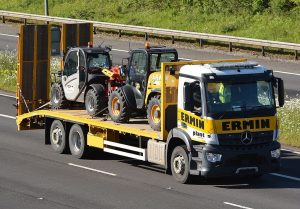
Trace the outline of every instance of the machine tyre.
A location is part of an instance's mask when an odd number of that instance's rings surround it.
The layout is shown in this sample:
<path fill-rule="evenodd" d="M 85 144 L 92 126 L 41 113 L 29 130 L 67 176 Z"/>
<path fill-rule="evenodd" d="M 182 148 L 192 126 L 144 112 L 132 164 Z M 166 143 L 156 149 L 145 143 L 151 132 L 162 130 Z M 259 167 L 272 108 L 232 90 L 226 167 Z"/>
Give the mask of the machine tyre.
<path fill-rule="evenodd" d="M 54 120 L 51 125 L 50 132 L 50 142 L 52 147 L 54 151 L 60 154 L 65 153 L 66 153 L 68 147 L 66 141 L 66 134 L 64 126 L 60 120 Z"/>
<path fill-rule="evenodd" d="M 189 161 L 187 147 L 185 146 L 186 145 L 176 146 L 172 153 L 171 158 L 171 169 L 172 175 L 175 179 L 177 181 L 184 184 L 189 182 L 191 178 L 191 176 L 189 173 Z"/>
<path fill-rule="evenodd" d="M 93 117 L 103 115 L 106 104 L 107 99 L 103 96 L 102 96 L 97 92 L 93 89 L 89 89 L 85 97 L 85 107 L 87 111 L 88 114 Z"/>
<path fill-rule="evenodd" d="M 65 96 L 62 85 L 58 83 L 53 83 L 51 87 L 51 108 L 55 109 L 59 109 L 65 107 L 67 102 Z"/>
<path fill-rule="evenodd" d="M 117 90 L 110 93 L 109 98 L 108 106 L 109 114 L 111 118 L 114 122 L 128 122 L 130 117 L 131 112 L 129 107 L 125 99 L 125 97 L 123 93 L 120 89 Z"/>
<path fill-rule="evenodd" d="M 148 122 L 153 130 L 158 131 L 162 130 L 161 129 L 161 112 L 160 107 L 161 109 L 160 100 L 160 95 L 158 95 L 151 98 L 148 104 L 147 111 L 147 116 Z"/>
<path fill-rule="evenodd" d="M 82 159 L 80 158 L 84 158 L 88 152 L 88 148 L 86 140 L 86 135 L 81 126 L 77 125 L 79 124 L 74 124 L 71 128 L 69 134 L 69 146 L 71 154 L 77 158 Z"/>

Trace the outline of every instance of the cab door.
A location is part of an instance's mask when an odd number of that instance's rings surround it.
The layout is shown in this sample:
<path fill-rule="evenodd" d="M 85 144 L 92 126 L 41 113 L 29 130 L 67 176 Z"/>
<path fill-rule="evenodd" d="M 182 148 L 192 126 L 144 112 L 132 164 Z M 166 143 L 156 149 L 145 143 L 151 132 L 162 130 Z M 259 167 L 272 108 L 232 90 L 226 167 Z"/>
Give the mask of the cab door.
<path fill-rule="evenodd" d="M 144 104 L 143 101 L 144 103 L 145 92 L 147 88 L 148 64 L 148 58 L 146 52 L 140 51 L 136 51 L 138 52 L 133 52 L 130 62 L 128 75 L 127 82 L 131 86 L 135 87 L 135 95 L 137 106 L 138 108 L 142 108 Z"/>
<path fill-rule="evenodd" d="M 79 51 L 77 50 L 72 50 L 68 52 L 64 65 L 63 73 L 62 78 L 62 83 L 66 99 L 71 101 L 75 99 L 78 95 L 80 89 L 79 88 L 79 81 L 80 83 L 79 76 Z"/>

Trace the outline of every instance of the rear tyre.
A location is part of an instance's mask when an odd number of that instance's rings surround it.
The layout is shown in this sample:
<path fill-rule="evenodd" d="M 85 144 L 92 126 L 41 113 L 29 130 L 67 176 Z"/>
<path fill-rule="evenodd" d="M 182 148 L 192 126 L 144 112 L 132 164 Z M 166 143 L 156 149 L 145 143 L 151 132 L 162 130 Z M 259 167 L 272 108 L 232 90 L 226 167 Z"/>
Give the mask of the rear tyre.
<path fill-rule="evenodd" d="M 79 124 L 75 124 L 71 127 L 69 135 L 69 146 L 71 154 L 77 158 L 82 159 L 80 158 L 84 158 L 88 151 L 88 148 L 86 142 L 86 135 L 81 126 L 77 125 Z"/>
<path fill-rule="evenodd" d="M 104 109 L 106 106 L 107 99 L 102 95 L 101 95 L 93 89 L 89 89 L 85 97 L 85 107 L 87 111 L 88 114 L 93 117 L 103 115 L 104 111 Z"/>
<path fill-rule="evenodd" d="M 147 109 L 147 116 L 148 122 L 153 130 L 158 131 L 162 130 L 161 129 L 161 119 L 160 102 L 160 95 L 156 96 L 155 96 L 150 99 Z"/>
<path fill-rule="evenodd" d="M 191 178 L 191 177 L 189 173 L 189 162 L 188 153 L 187 149 L 185 145 L 180 145 L 182 146 L 177 146 L 173 151 L 171 157 L 171 167 L 172 175 L 175 179 L 177 181 L 184 184 L 189 182 Z"/>
<path fill-rule="evenodd" d="M 130 108 L 129 108 L 124 96 L 123 92 L 119 89 L 110 93 L 109 98 L 108 106 L 109 114 L 111 118 L 114 122 L 128 122 L 131 114 Z"/>
<path fill-rule="evenodd" d="M 64 127 L 61 121 L 57 120 L 54 120 L 51 125 L 50 132 L 50 142 L 52 147 L 54 151 L 61 154 L 66 152 L 67 150 L 66 135 Z"/>
<path fill-rule="evenodd" d="M 58 83 L 53 83 L 51 87 L 51 100 L 50 98 L 51 104 L 51 108 L 56 109 L 64 108 L 65 107 L 67 102 L 65 96 L 62 85 Z"/>

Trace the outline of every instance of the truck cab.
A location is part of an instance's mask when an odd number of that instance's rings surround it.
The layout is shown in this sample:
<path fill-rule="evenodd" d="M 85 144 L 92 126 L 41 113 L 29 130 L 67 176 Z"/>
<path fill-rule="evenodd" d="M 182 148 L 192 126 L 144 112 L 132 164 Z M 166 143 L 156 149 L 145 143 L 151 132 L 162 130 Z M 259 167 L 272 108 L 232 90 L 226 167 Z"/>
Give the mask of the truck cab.
<path fill-rule="evenodd" d="M 276 109 L 275 90 L 278 89 L 278 102 L 279 106 L 283 106 L 284 102 L 283 83 L 281 79 L 274 77 L 273 72 L 253 62 L 238 62 L 228 63 L 214 63 L 199 65 L 186 65 L 182 67 L 179 72 L 178 92 L 177 115 L 177 127 L 169 133 L 169 139 L 174 138 L 174 133 L 189 142 L 190 152 L 191 153 L 189 166 L 190 174 L 199 175 L 210 177 L 225 176 L 229 176 L 242 174 L 259 176 L 267 172 L 273 172 L 278 170 L 280 166 L 280 144 L 277 142 L 278 138 L 278 121 L 276 115 Z M 181 154 L 172 153 L 171 162 L 170 163 L 173 175 L 178 176 L 179 181 L 186 178 L 184 175 L 184 165 L 188 162 L 183 162 L 185 156 Z"/>

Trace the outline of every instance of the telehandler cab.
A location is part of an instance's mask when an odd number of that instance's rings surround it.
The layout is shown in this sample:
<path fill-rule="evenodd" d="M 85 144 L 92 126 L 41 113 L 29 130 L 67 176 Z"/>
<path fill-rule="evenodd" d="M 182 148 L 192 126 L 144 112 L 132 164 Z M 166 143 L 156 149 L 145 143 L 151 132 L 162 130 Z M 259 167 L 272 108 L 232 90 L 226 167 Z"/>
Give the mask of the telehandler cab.
<path fill-rule="evenodd" d="M 125 85 L 110 93 L 109 98 L 108 107 L 110 116 L 114 122 L 127 122 L 133 113 L 139 113 L 137 112 L 147 113 L 148 122 L 153 130 L 160 131 L 160 68 L 162 62 L 172 62 L 178 61 L 178 55 L 177 50 L 173 48 L 161 47 L 162 46 L 156 47 L 157 46 L 150 47 L 149 43 L 145 43 L 145 48 L 130 50 L 130 56 L 128 59 L 128 65 L 126 73 L 126 83 Z"/>
<path fill-rule="evenodd" d="M 75 102 L 84 103 L 87 111 L 90 116 L 99 116 L 107 106 L 107 101 L 108 83 L 112 74 L 110 70 L 112 65 L 109 53 L 111 49 L 107 47 L 92 47 L 91 45 L 87 47 L 81 47 L 71 48 L 66 54 L 62 71 L 57 75 L 60 79 L 52 84 L 51 91 L 51 107 L 56 109 L 65 107 L 69 102 Z"/>

